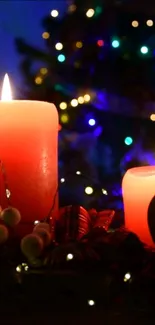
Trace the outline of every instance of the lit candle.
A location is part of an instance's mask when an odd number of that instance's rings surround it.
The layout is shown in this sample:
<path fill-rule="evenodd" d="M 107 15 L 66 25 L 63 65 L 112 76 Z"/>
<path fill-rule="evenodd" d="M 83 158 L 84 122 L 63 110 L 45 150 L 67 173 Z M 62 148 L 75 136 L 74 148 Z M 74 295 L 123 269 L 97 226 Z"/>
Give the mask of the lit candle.
<path fill-rule="evenodd" d="M 137 234 L 141 241 L 155 248 L 155 197 L 154 199 L 155 193 L 155 166 L 143 166 L 145 167 L 140 167 L 129 169 L 124 176 L 122 184 L 123 196 L 124 205 L 125 225 L 129 230 Z"/>
<path fill-rule="evenodd" d="M 52 213 L 53 219 L 57 212 L 57 197 L 56 193 L 58 184 L 58 160 L 57 156 L 58 120 L 57 110 L 53 104 L 45 102 L 22 100 L 11 100 L 11 93 L 8 76 L 5 75 L 2 93 L 2 100 L 0 103 L 0 158 L 5 169 L 5 175 L 11 195 L 10 199 L 11 205 L 19 210 L 22 216 L 20 230 L 23 234 L 27 233 L 27 225 L 31 227 L 35 220 L 40 220 L 47 216 L 55 198 L 55 204 Z M 4 191 L 5 190 L 4 177 L 1 172 L 1 183 L 0 204 L 3 208 L 7 206 L 7 202 Z"/>

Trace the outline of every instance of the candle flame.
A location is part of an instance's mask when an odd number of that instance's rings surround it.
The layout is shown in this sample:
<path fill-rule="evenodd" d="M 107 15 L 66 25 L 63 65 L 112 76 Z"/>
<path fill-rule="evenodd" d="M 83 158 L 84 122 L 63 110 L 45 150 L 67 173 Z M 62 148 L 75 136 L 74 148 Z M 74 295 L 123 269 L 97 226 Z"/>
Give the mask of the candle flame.
<path fill-rule="evenodd" d="M 1 100 L 4 101 L 10 101 L 12 100 L 12 96 L 10 84 L 8 74 L 5 74 L 3 83 L 2 87 Z"/>

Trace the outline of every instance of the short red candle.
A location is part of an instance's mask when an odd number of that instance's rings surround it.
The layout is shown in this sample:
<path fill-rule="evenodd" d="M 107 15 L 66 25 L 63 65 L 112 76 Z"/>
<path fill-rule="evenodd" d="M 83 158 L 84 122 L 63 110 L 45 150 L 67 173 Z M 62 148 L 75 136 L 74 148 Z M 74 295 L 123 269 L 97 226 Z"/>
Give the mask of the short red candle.
<path fill-rule="evenodd" d="M 58 115 L 55 106 L 51 103 L 35 101 L 28 101 L 14 100 L 10 101 L 0 101 L 0 159 L 3 163 L 5 168 L 8 185 L 11 195 L 11 205 L 20 210 L 22 218 L 21 222 L 26 231 L 26 224 L 34 223 L 35 220 L 40 220 L 47 216 L 52 205 L 53 201 L 58 185 L 58 146 L 57 142 L 58 134 Z M 4 180 L 1 172 L 0 182 L 1 186 L 0 200 L 0 204 L 3 208 L 7 206 L 6 196 L 4 190 Z M 53 217 L 57 212 L 57 199 L 53 211 Z"/>
<path fill-rule="evenodd" d="M 141 241 L 155 248 L 155 244 L 152 238 L 148 224 L 148 212 L 149 206 L 151 201 L 155 195 L 155 166 L 145 166 L 143 167 L 139 167 L 133 168 L 128 170 L 124 176 L 122 184 L 123 198 L 124 204 L 125 226 L 131 231 L 137 234 Z M 155 214 L 154 217 L 155 219 Z"/>

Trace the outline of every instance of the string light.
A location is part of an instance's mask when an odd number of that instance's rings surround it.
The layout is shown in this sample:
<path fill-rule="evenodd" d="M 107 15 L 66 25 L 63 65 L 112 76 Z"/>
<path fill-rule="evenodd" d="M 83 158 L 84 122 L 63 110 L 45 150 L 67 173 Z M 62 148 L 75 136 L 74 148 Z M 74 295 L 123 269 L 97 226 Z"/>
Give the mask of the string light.
<path fill-rule="evenodd" d="M 126 137 L 124 141 L 126 145 L 131 145 L 133 143 L 133 139 L 130 137 Z"/>
<path fill-rule="evenodd" d="M 124 277 L 124 282 L 126 282 L 130 280 L 131 278 L 131 274 L 130 273 L 126 273 Z"/>
<path fill-rule="evenodd" d="M 88 305 L 90 306 L 94 306 L 95 305 L 95 301 L 91 299 L 92 300 L 88 300 Z"/>
<path fill-rule="evenodd" d="M 102 193 L 105 195 L 108 195 L 108 192 L 104 189 L 102 189 Z"/>
<path fill-rule="evenodd" d="M 34 223 L 34 225 L 36 225 L 40 223 L 40 221 L 39 220 L 35 220 Z"/>
<path fill-rule="evenodd" d="M 155 114 L 151 114 L 150 117 L 151 120 L 154 121 L 155 121 Z"/>
<path fill-rule="evenodd" d="M 153 22 L 153 21 L 149 19 L 149 20 L 146 21 L 146 25 L 149 27 L 152 27 L 154 23 Z"/>
<path fill-rule="evenodd" d="M 55 18 L 59 15 L 59 14 L 58 10 L 52 10 L 51 12 L 51 16 Z"/>
<path fill-rule="evenodd" d="M 61 54 L 57 56 L 59 57 L 57 58 L 60 63 L 61 61 L 61 63 L 65 61 L 66 57 L 65 59 L 65 55 Z"/>
<path fill-rule="evenodd" d="M 63 48 L 63 44 L 59 42 L 58 43 L 57 42 L 55 46 L 56 50 L 62 50 Z"/>
<path fill-rule="evenodd" d="M 50 36 L 51 35 L 47 32 L 43 32 L 42 35 L 43 40 L 44 39 L 48 39 Z"/>
<path fill-rule="evenodd" d="M 80 171 L 76 171 L 77 176 L 78 175 L 81 175 L 81 172 Z"/>
<path fill-rule="evenodd" d="M 113 48 L 117 48 L 121 45 L 120 44 L 119 40 L 115 39 L 112 41 L 112 46 Z"/>
<path fill-rule="evenodd" d="M 91 8 L 92 9 L 88 9 L 86 13 L 86 16 L 89 18 L 93 17 L 95 13 L 95 10 Z"/>
<path fill-rule="evenodd" d="M 22 270 L 21 264 L 20 266 L 19 264 L 16 268 L 16 272 L 20 273 Z"/>
<path fill-rule="evenodd" d="M 140 48 L 140 52 L 145 55 L 146 54 L 148 53 L 148 47 L 147 46 L 143 46 Z"/>
<path fill-rule="evenodd" d="M 99 47 L 103 47 L 104 45 L 104 41 L 103 40 L 99 40 L 98 39 L 97 44 Z"/>
<path fill-rule="evenodd" d="M 46 75 L 48 73 L 48 69 L 46 68 L 42 68 L 41 67 L 40 72 L 42 75 Z"/>
<path fill-rule="evenodd" d="M 75 256 L 71 253 L 69 253 L 68 255 L 67 253 L 66 260 L 68 261 L 73 259 L 74 257 Z"/>
<path fill-rule="evenodd" d="M 35 78 L 35 83 L 39 85 L 42 84 L 43 79 L 42 78 L 38 76 L 38 77 Z"/>
<path fill-rule="evenodd" d="M 79 104 L 83 104 L 84 102 L 84 97 L 80 96 L 78 98 L 78 102 Z"/>
<path fill-rule="evenodd" d="M 89 94 L 85 94 L 84 96 L 84 100 L 85 102 L 89 102 L 91 98 Z"/>
<path fill-rule="evenodd" d="M 132 22 L 132 26 L 135 28 L 139 26 L 139 22 L 135 20 L 133 21 Z"/>
<path fill-rule="evenodd" d="M 78 48 L 82 48 L 83 44 L 81 41 L 77 41 L 79 42 L 76 42 L 76 47 Z"/>
<path fill-rule="evenodd" d="M 60 181 L 62 183 L 66 182 L 65 181 L 65 178 L 61 178 Z"/>
<path fill-rule="evenodd" d="M 95 119 L 91 118 L 92 119 L 89 119 L 88 123 L 90 126 L 94 126 L 96 123 Z"/>
<path fill-rule="evenodd" d="M 69 119 L 69 118 L 68 114 L 62 114 L 60 118 L 61 122 L 64 123 L 68 123 Z"/>
<path fill-rule="evenodd" d="M 67 103 L 65 102 L 61 102 L 59 106 L 61 110 L 65 110 L 67 107 Z"/>
<path fill-rule="evenodd" d="M 75 107 L 78 106 L 78 100 L 76 99 L 72 99 L 71 102 L 71 106 Z"/>
<path fill-rule="evenodd" d="M 87 195 L 91 195 L 93 192 L 93 188 L 89 186 L 85 188 L 85 192 Z"/>

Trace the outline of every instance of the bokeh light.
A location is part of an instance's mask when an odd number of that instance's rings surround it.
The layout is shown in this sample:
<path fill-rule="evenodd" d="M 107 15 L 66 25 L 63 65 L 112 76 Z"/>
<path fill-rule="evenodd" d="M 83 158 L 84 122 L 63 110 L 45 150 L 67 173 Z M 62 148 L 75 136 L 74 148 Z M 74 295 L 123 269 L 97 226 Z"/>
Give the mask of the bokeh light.
<path fill-rule="evenodd" d="M 84 102 L 84 97 L 80 96 L 78 98 L 78 102 L 79 104 L 83 104 Z"/>
<path fill-rule="evenodd" d="M 65 110 L 67 107 L 67 103 L 65 102 L 61 102 L 59 106 L 61 110 Z"/>
<path fill-rule="evenodd" d="M 95 10 L 91 8 L 92 9 L 88 9 L 86 13 L 86 16 L 89 18 L 93 17 L 95 13 Z"/>
<path fill-rule="evenodd" d="M 67 253 L 66 260 L 68 261 L 73 259 L 74 257 L 75 256 L 71 253 L 69 253 L 68 255 Z"/>
<path fill-rule="evenodd" d="M 48 39 L 50 36 L 51 35 L 47 32 L 43 32 L 42 35 L 43 40 L 44 39 Z"/>
<path fill-rule="evenodd" d="M 78 48 L 82 48 L 83 44 L 81 41 L 77 41 L 79 42 L 76 42 L 76 47 Z"/>
<path fill-rule="evenodd" d="M 85 192 L 87 195 L 91 195 L 93 192 L 93 188 L 89 186 L 85 188 Z"/>
<path fill-rule="evenodd" d="M 48 73 L 48 69 L 46 68 L 42 68 L 41 67 L 40 72 L 42 75 L 46 75 Z"/>
<path fill-rule="evenodd" d="M 61 178 L 60 181 L 62 183 L 66 182 L 65 181 L 65 178 Z"/>
<path fill-rule="evenodd" d="M 55 18 L 59 15 L 59 14 L 58 10 L 52 10 L 51 12 L 51 16 Z"/>
<path fill-rule="evenodd" d="M 78 175 L 81 175 L 81 172 L 80 171 L 76 171 L 77 176 Z"/>
<path fill-rule="evenodd" d="M 60 118 L 61 122 L 64 123 L 68 123 L 69 119 L 69 118 L 68 114 L 62 114 Z"/>
<path fill-rule="evenodd" d="M 95 119 L 91 118 L 91 120 L 90 118 L 88 122 L 90 126 L 94 126 L 96 123 Z"/>
<path fill-rule="evenodd" d="M 154 22 L 150 19 L 146 21 L 146 25 L 149 27 L 152 27 L 154 23 L 152 23 Z"/>
<path fill-rule="evenodd" d="M 140 52 L 145 55 L 146 54 L 148 53 L 148 47 L 147 46 L 143 46 L 140 48 Z"/>
<path fill-rule="evenodd" d="M 104 41 L 103 40 L 99 40 L 98 39 L 97 44 L 99 47 L 103 47 L 104 45 Z"/>
<path fill-rule="evenodd" d="M 124 141 L 126 145 L 131 145 L 133 143 L 133 139 L 130 137 L 126 137 Z"/>
<path fill-rule="evenodd" d="M 78 106 L 78 100 L 76 99 L 72 99 L 71 102 L 71 106 L 74 107 Z"/>
<path fill-rule="evenodd" d="M 150 117 L 151 121 L 155 121 L 155 114 L 151 114 Z"/>
<path fill-rule="evenodd" d="M 85 102 L 89 102 L 91 98 L 89 94 L 85 94 L 84 96 L 84 100 Z"/>
<path fill-rule="evenodd" d="M 57 42 L 55 46 L 56 50 L 62 50 L 63 48 L 63 44 L 59 42 L 58 43 Z"/>
<path fill-rule="evenodd" d="M 38 75 L 35 79 L 35 83 L 38 85 L 42 84 L 43 79 L 39 76 Z"/>
<path fill-rule="evenodd" d="M 90 306 L 94 306 L 95 305 L 95 301 L 91 299 L 92 300 L 88 300 L 88 305 Z"/>
<path fill-rule="evenodd" d="M 125 274 L 124 278 L 124 282 L 126 282 L 130 280 L 131 278 L 131 274 L 129 272 Z"/>
<path fill-rule="evenodd" d="M 119 40 L 115 39 L 113 39 L 112 44 L 113 49 L 114 48 L 118 48 L 120 45 L 120 44 Z"/>
<path fill-rule="evenodd" d="M 135 20 L 133 21 L 132 22 L 132 27 L 136 28 L 137 27 L 139 26 L 139 22 Z"/>
<path fill-rule="evenodd" d="M 75 11 L 76 9 L 77 8 L 75 4 L 71 4 L 68 8 L 68 12 L 71 13 Z"/>
<path fill-rule="evenodd" d="M 102 188 L 102 192 L 104 195 L 108 195 L 108 194 L 107 190 L 103 189 Z"/>
<path fill-rule="evenodd" d="M 59 54 L 58 57 L 58 61 L 62 63 L 63 62 L 64 62 L 66 58 L 65 59 L 65 55 L 61 54 Z"/>

